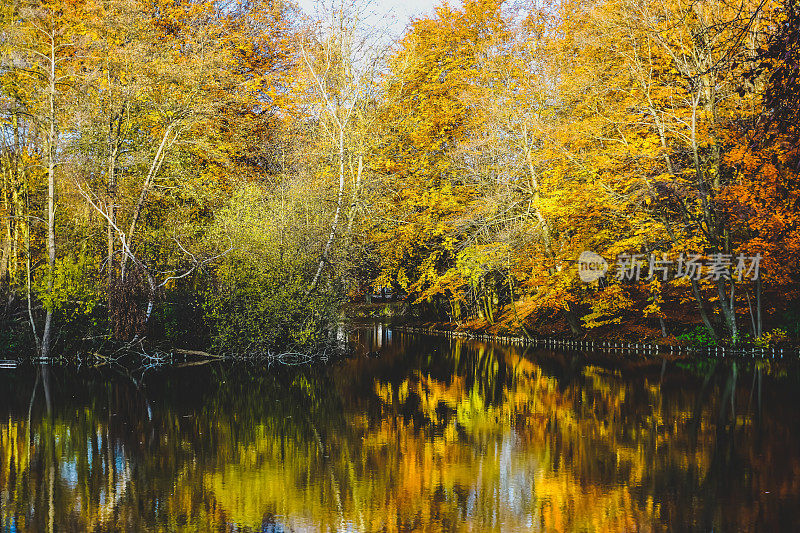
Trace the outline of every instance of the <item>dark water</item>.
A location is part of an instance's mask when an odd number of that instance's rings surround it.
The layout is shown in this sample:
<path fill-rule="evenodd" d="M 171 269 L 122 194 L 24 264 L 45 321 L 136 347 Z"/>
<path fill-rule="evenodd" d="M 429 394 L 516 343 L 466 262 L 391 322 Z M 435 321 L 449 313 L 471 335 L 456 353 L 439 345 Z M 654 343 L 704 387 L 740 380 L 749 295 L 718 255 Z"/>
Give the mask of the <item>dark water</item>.
<path fill-rule="evenodd" d="M 669 365 L 662 381 L 660 363 L 649 367 L 632 361 L 616 366 L 572 353 L 537 352 L 489 344 L 392 333 L 384 327 L 368 327 L 350 333 L 358 356 L 332 365 L 309 368 L 274 368 L 225 364 L 176 368 L 131 375 L 117 369 L 73 370 L 62 368 L 0 370 L 0 531 L 12 531 L 795 531 L 800 527 L 800 400 L 796 378 L 772 379 L 762 367 L 761 387 L 745 364 L 720 364 L 704 387 L 705 368 L 693 373 Z"/>

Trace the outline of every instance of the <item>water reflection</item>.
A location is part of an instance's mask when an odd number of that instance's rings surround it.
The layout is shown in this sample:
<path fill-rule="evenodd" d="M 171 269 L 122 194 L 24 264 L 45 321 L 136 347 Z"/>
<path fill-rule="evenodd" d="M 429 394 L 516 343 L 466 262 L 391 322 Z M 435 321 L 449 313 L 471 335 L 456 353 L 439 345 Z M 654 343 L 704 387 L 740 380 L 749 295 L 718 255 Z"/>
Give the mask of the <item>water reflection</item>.
<path fill-rule="evenodd" d="M 788 530 L 800 520 L 800 457 L 795 440 L 800 432 L 796 392 L 749 376 L 731 364 L 702 370 L 698 379 L 684 372 L 609 367 L 588 363 L 583 355 L 547 352 L 523 353 L 520 349 L 469 341 L 439 339 L 398 333 L 382 325 L 349 332 L 357 356 L 332 366 L 295 369 L 220 365 L 167 370 L 142 377 L 108 369 L 77 372 L 61 368 L 17 369 L 0 375 L 0 528 L 4 531 L 208 530 L 265 531 L 407 531 L 411 530 L 534 531 Z"/>

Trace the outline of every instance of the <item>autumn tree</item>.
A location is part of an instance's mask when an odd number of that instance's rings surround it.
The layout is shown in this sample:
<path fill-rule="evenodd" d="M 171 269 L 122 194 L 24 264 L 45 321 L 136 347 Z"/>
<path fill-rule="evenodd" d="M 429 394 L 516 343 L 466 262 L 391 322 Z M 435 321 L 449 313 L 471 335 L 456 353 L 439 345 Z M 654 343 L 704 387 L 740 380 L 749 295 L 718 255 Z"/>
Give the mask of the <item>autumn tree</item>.
<path fill-rule="evenodd" d="M 303 154 L 308 171 L 321 174 L 324 179 L 333 178 L 336 182 L 334 207 L 324 245 L 308 293 L 315 291 L 325 266 L 330 266 L 334 243 L 339 234 L 345 235 L 345 246 L 350 245 L 366 166 L 370 166 L 370 160 L 365 161 L 375 118 L 375 105 L 377 98 L 377 76 L 385 55 L 384 49 L 387 45 L 380 33 L 364 26 L 367 4 L 359 2 L 341 2 L 322 6 L 317 19 L 312 20 L 300 38 L 299 46 L 302 61 L 299 70 L 298 104 L 304 109 L 299 118 L 310 126 L 312 152 Z"/>
<path fill-rule="evenodd" d="M 479 74 L 479 50 L 495 32 L 503 31 L 501 3 L 493 2 L 467 2 L 462 9 L 445 6 L 438 8 L 433 17 L 416 20 L 401 41 L 399 51 L 390 61 L 390 74 L 386 81 L 381 117 L 383 132 L 377 149 L 379 160 L 377 168 L 383 174 L 381 190 L 377 191 L 374 235 L 381 259 L 381 273 L 376 283 L 382 286 L 392 286 L 422 303 L 426 301 L 438 312 L 440 293 L 445 294 L 447 289 L 424 292 L 445 280 L 444 275 L 456 259 L 457 230 L 454 223 L 474 197 L 475 189 L 460 179 L 450 154 L 466 134 L 472 110 L 460 97 L 470 78 Z"/>
<path fill-rule="evenodd" d="M 19 89 L 25 89 L 16 93 L 32 119 L 30 125 L 35 128 L 41 143 L 36 148 L 36 153 L 46 173 L 47 187 L 45 210 L 47 268 L 45 277 L 45 316 L 40 331 L 36 326 L 35 318 L 31 316 L 31 327 L 42 357 L 49 357 L 52 348 L 54 307 L 54 282 L 56 274 L 57 245 L 56 236 L 56 208 L 59 190 L 60 165 L 63 158 L 62 137 L 65 132 L 70 99 L 66 94 L 73 87 L 81 65 L 80 52 L 91 37 L 88 33 L 86 23 L 97 15 L 97 6 L 93 4 L 62 2 L 32 2 L 15 5 L 15 10 L 9 13 L 12 21 L 6 45 L 9 49 L 11 61 L 9 75 L 17 80 Z"/>

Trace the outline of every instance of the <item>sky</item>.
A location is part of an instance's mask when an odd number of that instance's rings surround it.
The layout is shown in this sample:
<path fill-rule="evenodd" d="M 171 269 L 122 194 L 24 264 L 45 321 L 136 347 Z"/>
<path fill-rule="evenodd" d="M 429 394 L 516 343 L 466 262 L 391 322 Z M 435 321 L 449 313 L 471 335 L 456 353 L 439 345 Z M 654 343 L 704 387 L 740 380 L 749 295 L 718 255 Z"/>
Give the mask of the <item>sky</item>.
<path fill-rule="evenodd" d="M 412 16 L 421 16 L 433 13 L 434 7 L 441 4 L 442 0 L 372 0 L 368 8 L 375 13 L 368 20 L 368 25 L 382 25 L 394 36 L 400 35 Z M 319 0 L 296 0 L 305 13 L 311 14 L 315 12 Z M 330 0 L 326 0 L 325 4 L 330 4 Z"/>

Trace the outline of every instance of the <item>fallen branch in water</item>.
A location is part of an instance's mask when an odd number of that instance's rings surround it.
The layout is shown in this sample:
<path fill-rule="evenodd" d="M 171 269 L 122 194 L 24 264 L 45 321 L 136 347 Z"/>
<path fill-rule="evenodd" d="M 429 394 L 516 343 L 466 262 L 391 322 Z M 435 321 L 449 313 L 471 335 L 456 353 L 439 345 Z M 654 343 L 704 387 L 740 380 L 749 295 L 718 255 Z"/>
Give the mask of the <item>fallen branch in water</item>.
<path fill-rule="evenodd" d="M 203 360 L 188 362 L 171 365 L 174 368 L 181 368 L 195 366 L 199 366 L 204 365 L 218 361 L 218 359 L 203 359 Z"/>
<path fill-rule="evenodd" d="M 213 354 L 203 351 L 197 350 L 177 349 L 173 349 L 172 351 L 179 354 L 188 355 L 195 355 L 209 358 L 220 359 L 224 359 L 225 356 Z"/>

